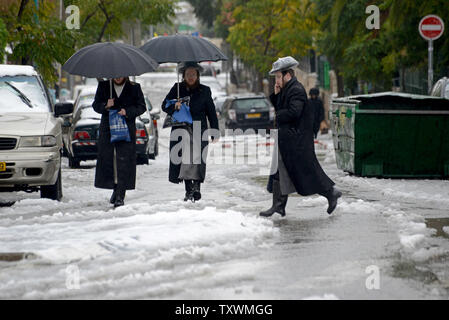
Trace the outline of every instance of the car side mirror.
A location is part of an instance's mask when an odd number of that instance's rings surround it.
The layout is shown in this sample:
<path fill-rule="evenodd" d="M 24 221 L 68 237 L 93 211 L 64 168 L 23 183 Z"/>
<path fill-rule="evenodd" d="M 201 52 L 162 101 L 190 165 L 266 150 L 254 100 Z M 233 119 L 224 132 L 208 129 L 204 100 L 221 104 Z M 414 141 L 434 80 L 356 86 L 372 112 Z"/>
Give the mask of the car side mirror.
<path fill-rule="evenodd" d="M 59 103 L 55 104 L 55 116 L 57 116 L 57 117 L 61 115 L 69 114 L 73 113 L 73 109 L 74 107 L 72 103 L 68 103 L 66 102 L 64 103 Z"/>

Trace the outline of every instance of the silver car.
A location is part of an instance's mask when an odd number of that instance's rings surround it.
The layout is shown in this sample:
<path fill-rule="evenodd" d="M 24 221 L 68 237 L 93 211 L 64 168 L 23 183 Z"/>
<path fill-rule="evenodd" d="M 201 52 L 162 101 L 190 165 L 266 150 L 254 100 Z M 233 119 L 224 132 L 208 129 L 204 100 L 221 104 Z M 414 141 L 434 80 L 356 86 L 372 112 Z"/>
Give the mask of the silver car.
<path fill-rule="evenodd" d="M 62 103 L 55 105 L 55 112 L 43 81 L 35 70 L 30 66 L 0 65 L 0 192 L 23 191 L 31 192 L 40 190 L 41 197 L 57 200 L 62 199 L 61 162 L 62 138 L 61 121 L 58 115 L 72 113 L 73 105 L 69 103 Z"/>

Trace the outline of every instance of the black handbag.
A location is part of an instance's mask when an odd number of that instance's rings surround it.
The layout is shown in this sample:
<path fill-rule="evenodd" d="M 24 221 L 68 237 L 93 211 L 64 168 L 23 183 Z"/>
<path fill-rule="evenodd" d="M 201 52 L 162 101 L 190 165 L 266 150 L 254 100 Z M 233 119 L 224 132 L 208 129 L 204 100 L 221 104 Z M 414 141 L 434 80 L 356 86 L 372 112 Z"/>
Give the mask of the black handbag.
<path fill-rule="evenodd" d="M 191 126 L 191 124 L 187 122 L 179 122 L 175 121 L 171 115 L 167 114 L 163 124 L 163 128 L 174 127 L 180 127 Z M 179 101 L 188 105 L 189 105 L 190 101 L 190 96 L 189 96 L 179 99 Z"/>
<path fill-rule="evenodd" d="M 167 114 L 164 121 L 163 126 L 163 128 L 174 127 L 183 127 L 191 124 L 184 122 L 178 122 L 174 121 L 171 115 Z"/>

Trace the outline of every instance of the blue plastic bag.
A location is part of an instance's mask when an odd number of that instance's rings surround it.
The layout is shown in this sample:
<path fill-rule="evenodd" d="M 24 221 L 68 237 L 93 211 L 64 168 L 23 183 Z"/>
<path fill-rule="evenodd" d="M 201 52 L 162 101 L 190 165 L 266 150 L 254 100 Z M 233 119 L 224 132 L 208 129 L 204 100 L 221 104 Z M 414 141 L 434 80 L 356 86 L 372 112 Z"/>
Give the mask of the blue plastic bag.
<path fill-rule="evenodd" d="M 175 111 L 172 115 L 173 122 L 176 123 L 185 123 L 192 124 L 193 120 L 190 112 L 190 108 L 188 105 L 190 98 L 191 97 L 188 97 L 180 99 L 181 103 L 181 107 L 179 111 Z M 166 104 L 166 108 L 174 104 L 179 100 L 176 99 L 172 99 L 174 100 L 167 100 Z"/>
<path fill-rule="evenodd" d="M 118 114 L 119 110 L 110 110 L 109 113 L 109 120 L 111 139 L 111 143 L 116 142 L 123 141 L 130 142 L 131 140 L 127 124 L 126 123 L 125 119 L 122 115 Z"/>

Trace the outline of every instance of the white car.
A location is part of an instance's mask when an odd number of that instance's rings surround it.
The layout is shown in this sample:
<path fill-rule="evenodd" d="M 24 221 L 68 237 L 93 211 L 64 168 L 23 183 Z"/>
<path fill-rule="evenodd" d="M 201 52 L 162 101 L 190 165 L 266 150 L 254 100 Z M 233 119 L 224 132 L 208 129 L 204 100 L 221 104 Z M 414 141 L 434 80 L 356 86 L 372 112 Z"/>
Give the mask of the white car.
<path fill-rule="evenodd" d="M 449 78 L 445 77 L 437 81 L 433 87 L 430 95 L 447 99 L 449 99 Z"/>
<path fill-rule="evenodd" d="M 62 141 L 62 131 L 61 126 L 62 120 L 58 115 L 72 113 L 73 105 L 69 103 L 60 103 L 53 106 L 46 88 L 41 78 L 32 66 L 0 65 L 0 192 L 24 191 L 28 192 L 39 191 L 42 198 L 48 198 L 58 200 L 62 199 L 61 161 Z"/>

